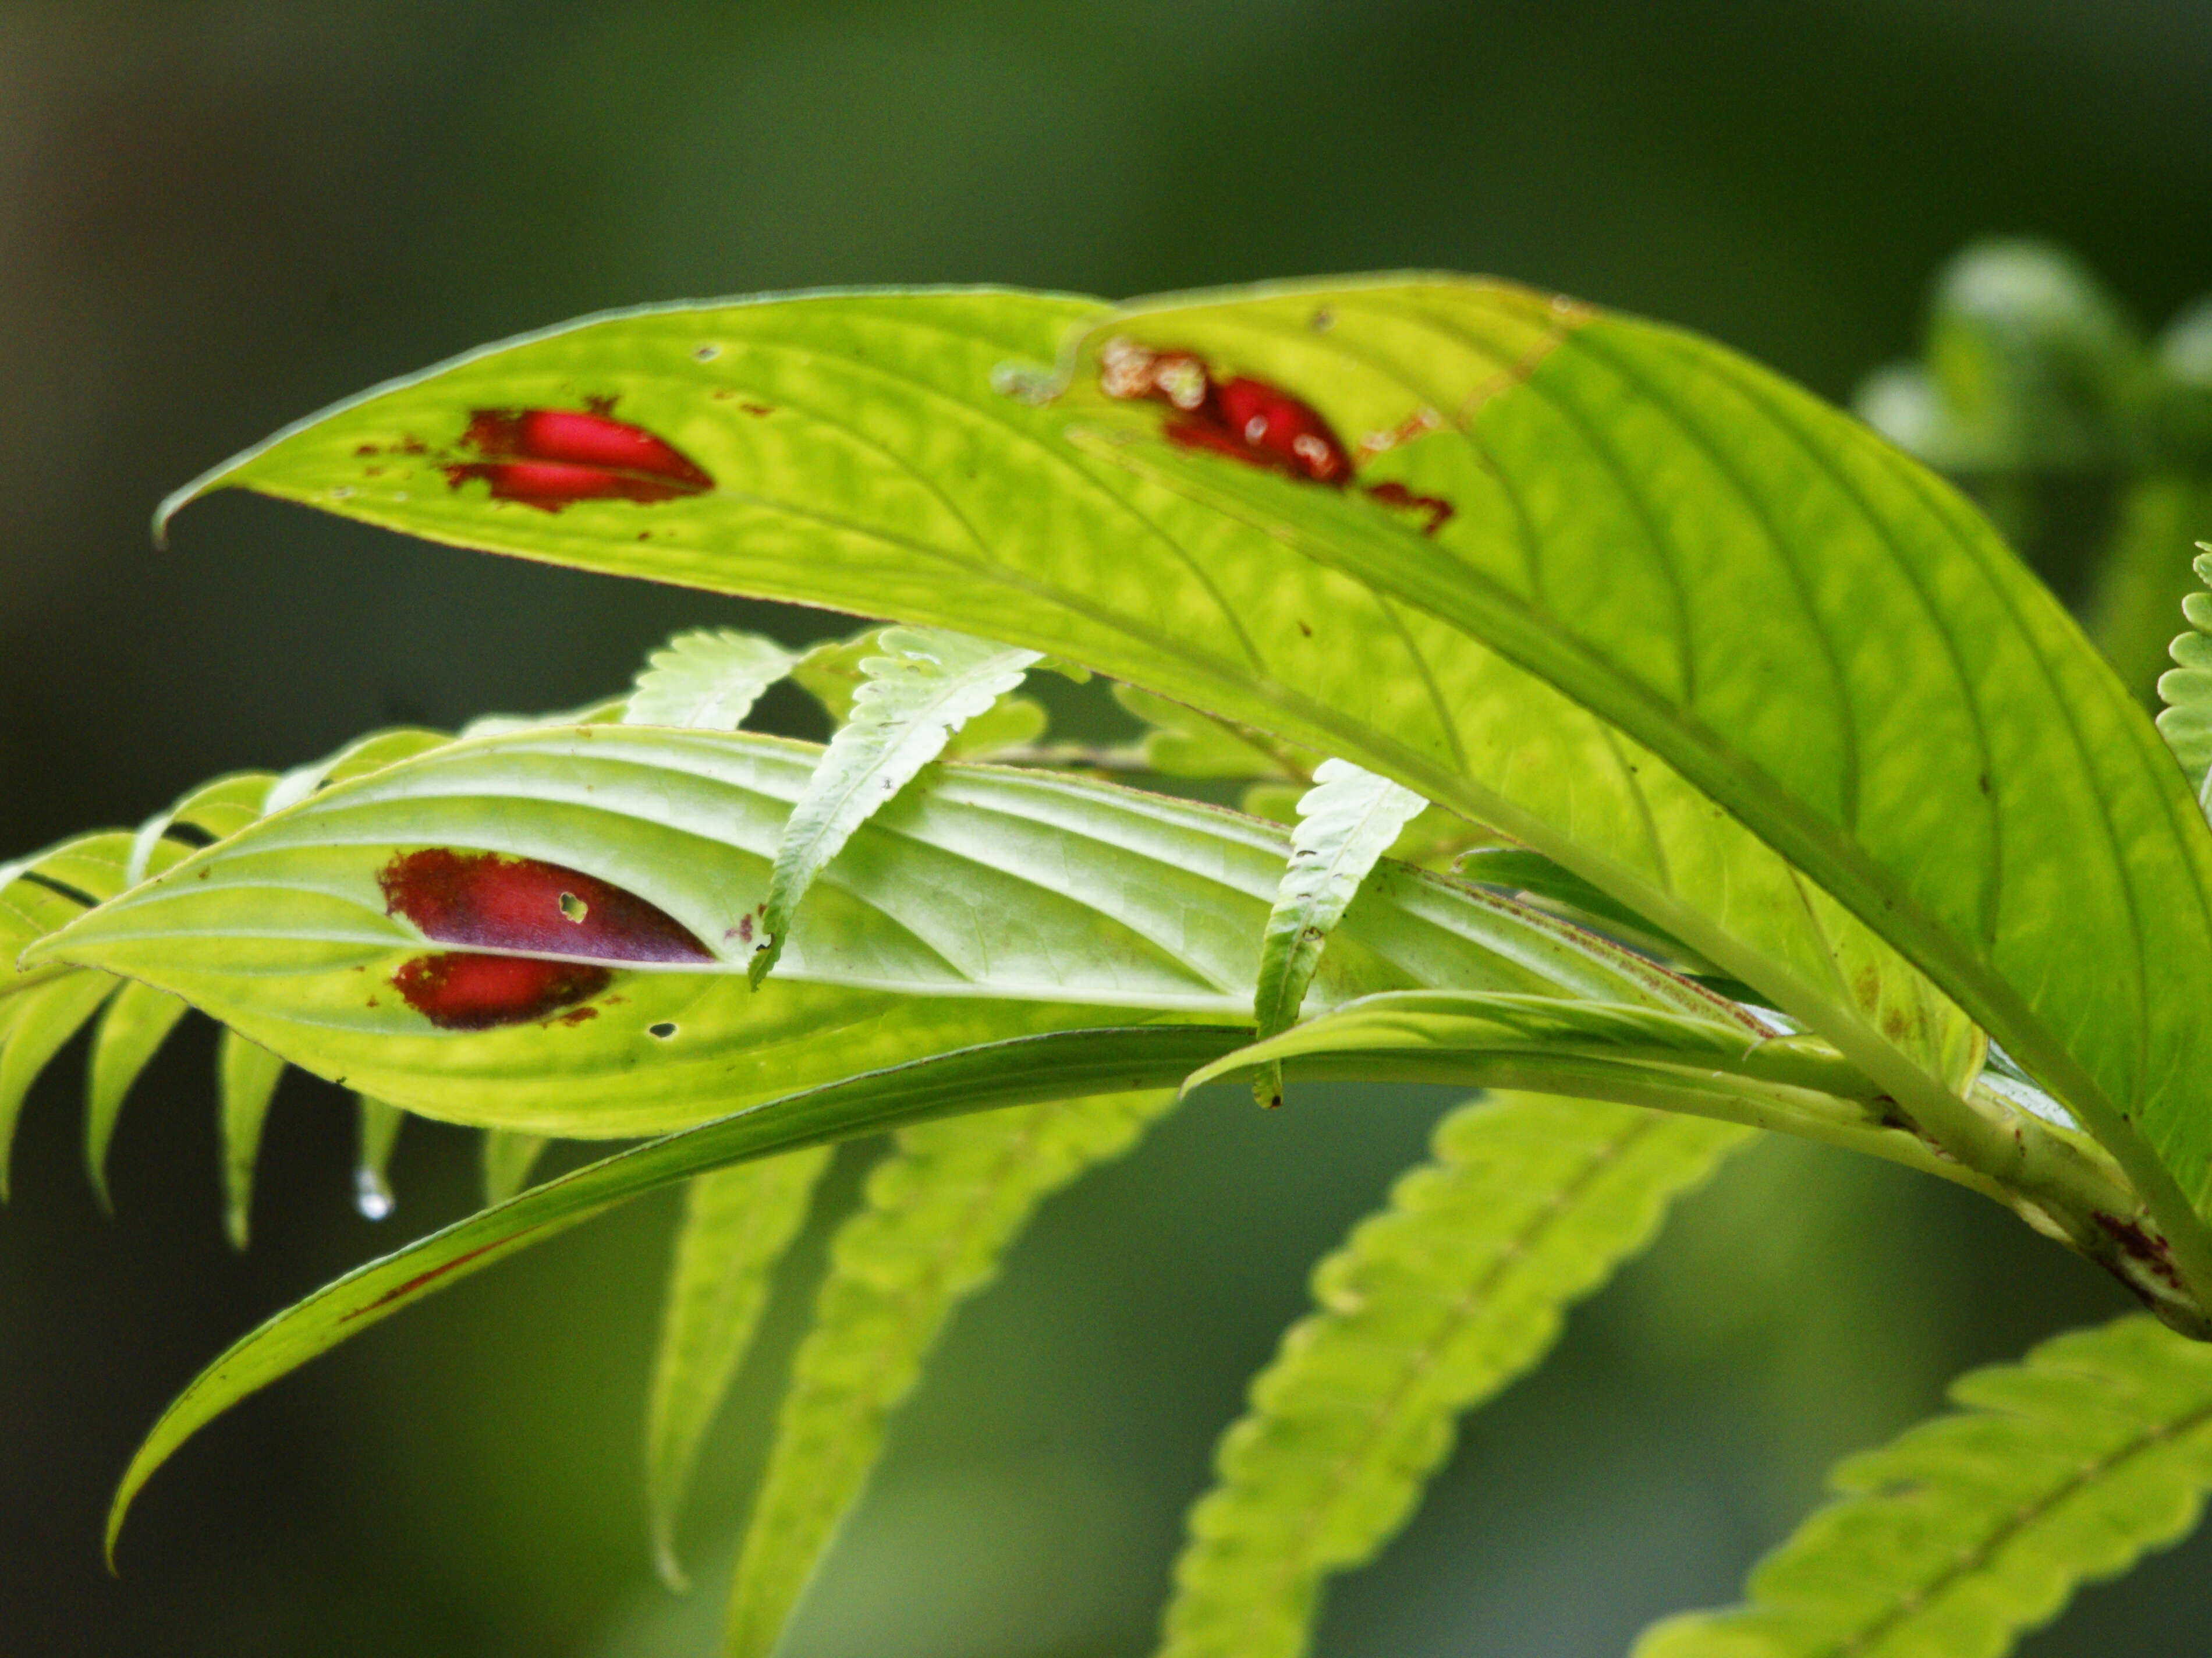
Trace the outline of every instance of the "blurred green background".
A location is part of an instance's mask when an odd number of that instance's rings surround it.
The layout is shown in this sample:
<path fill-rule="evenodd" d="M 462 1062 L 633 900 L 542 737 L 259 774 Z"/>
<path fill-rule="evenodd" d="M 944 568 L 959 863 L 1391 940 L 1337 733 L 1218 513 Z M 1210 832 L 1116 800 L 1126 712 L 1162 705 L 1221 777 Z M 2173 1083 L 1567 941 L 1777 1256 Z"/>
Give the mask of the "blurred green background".
<path fill-rule="evenodd" d="M 1118 295 L 1280 275 L 1424 264 L 1504 274 L 1702 328 L 1840 398 L 1874 364 L 1911 351 L 1929 272 L 1970 236 L 2026 232 L 2071 244 L 2154 324 L 2212 283 L 2212 8 L 2200 0 L 1707 0 L 1670 5 L 1331 0 L 741 4 L 0 4 L 0 855 L 145 813 L 210 773 L 300 762 L 373 725 L 568 706 L 615 688 L 668 630 L 710 621 L 817 638 L 834 618 L 598 580 L 419 545 L 242 495 L 195 507 L 163 556 L 143 527 L 161 493 L 287 419 L 458 349 L 611 304 L 813 284 L 995 281 Z M 707 1651 L 715 1596 L 669 1597 L 650 1581 L 635 1448 L 670 1205 L 642 1204 L 459 1288 L 261 1397 L 190 1448 L 143 1500 L 114 1583 L 100 1569 L 98 1519 L 131 1445 L 194 1369 L 258 1316 L 473 1199 L 471 1137 L 412 1124 L 398 1151 L 399 1211 L 380 1228 L 351 1213 L 345 1102 L 295 1074 L 271 1122 L 251 1255 L 221 1243 L 205 1027 L 160 1060 L 126 1112 L 114 1163 L 120 1218 L 100 1219 L 77 1164 L 79 1066 L 65 1059 L 31 1101 L 0 1235 L 0 1654 L 637 1657 Z M 1950 1374 L 2123 1305 L 2116 1290 L 1985 1204 L 1897 1171 L 1781 1142 L 1747 1155 L 1683 1210 L 1662 1247 L 1583 1312 L 1553 1363 L 1473 1423 L 1422 1515 L 1379 1564 L 1333 1594 L 1322 1654 L 1614 1655 L 1650 1616 L 1721 1599 L 1814 1498 L 1826 1462 L 1932 1409 Z M 1212 1439 L 1303 1298 L 1305 1268 L 1419 1152 L 1443 1095 L 1316 1087 L 1268 1116 L 1218 1090 L 1050 1209 L 1000 1286 L 962 1316 L 804 1618 L 792 1658 L 1057 1658 L 1141 1652 Z M 2027 1651 L 2121 1658 L 2197 1649 L 2212 1603 L 2212 1538 L 2081 1601 Z M 693 1558 L 726 1555 L 818 1234 L 702 1478 Z"/>

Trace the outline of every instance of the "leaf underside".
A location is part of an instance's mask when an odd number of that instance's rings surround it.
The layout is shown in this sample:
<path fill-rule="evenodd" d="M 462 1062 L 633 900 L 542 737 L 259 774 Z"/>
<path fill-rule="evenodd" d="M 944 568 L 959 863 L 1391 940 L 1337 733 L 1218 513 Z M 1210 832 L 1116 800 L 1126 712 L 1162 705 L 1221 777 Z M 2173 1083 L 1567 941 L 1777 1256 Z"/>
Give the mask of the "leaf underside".
<path fill-rule="evenodd" d="M 1837 1498 L 1752 1572 L 1746 1606 L 1673 1619 L 1648 1631 L 1633 1649 L 1638 1658 L 1986 1658 L 2009 1652 L 2018 1635 L 2055 1617 L 2080 1583 L 2124 1571 L 2143 1552 L 2174 1543 L 2195 1524 L 2212 1482 L 2212 1348 L 2186 1340 L 2139 1316 L 2095 1330 L 2067 1333 L 2034 1349 L 2021 1364 L 1970 1372 L 1951 1389 L 1960 1412 L 1922 1424 L 1887 1446 L 1844 1461 L 1830 1478 Z"/>
<path fill-rule="evenodd" d="M 1159 1649 L 1163 1658 L 1293 1658 L 1307 1650 L 1325 1576 L 1364 1562 L 1404 1525 L 1451 1444 L 1455 1418 L 1534 1366 L 1556 1339 L 1565 1310 L 1650 1242 L 1671 1200 L 1701 1181 L 1750 1130 L 1593 1102 L 1508 1094 L 1449 1113 L 1434 1134 L 1434 1160 L 1401 1178 L 1384 1211 L 1362 1222 L 1313 1275 L 1317 1312 L 1288 1331 L 1276 1358 L 1252 1383 L 1249 1412 L 1226 1433 L 1217 1453 L 1218 1484 L 1193 1509 Z"/>

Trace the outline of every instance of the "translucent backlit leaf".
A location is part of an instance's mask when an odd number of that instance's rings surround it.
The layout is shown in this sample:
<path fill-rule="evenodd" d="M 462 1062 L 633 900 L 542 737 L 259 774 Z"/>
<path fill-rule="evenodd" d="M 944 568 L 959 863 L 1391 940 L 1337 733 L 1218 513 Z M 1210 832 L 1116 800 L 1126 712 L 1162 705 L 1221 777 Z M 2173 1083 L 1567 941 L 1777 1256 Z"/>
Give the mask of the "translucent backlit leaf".
<path fill-rule="evenodd" d="M 2021 1364 L 1972 1371 L 1951 1389 L 1960 1412 L 1920 1424 L 1886 1447 L 1844 1460 L 1830 1476 L 1837 1503 L 1818 1512 L 1751 1574 L 1746 1606 L 1670 1619 L 1648 1631 L 1633 1649 L 1638 1658 L 1997 1658 L 2023 1633 L 2057 1615 L 2079 1584 L 2124 1571 L 2144 1551 L 2172 1544 L 2194 1527 L 2212 1484 L 2212 1347 L 2185 1339 L 2139 1316 L 2097 1329 L 2068 1333 L 2037 1347 Z"/>
<path fill-rule="evenodd" d="M 703 1441 L 748 1351 L 768 1297 L 771 1273 L 805 1223 L 812 1192 L 829 1161 L 829 1148 L 817 1147 L 697 1176 L 687 1189 L 684 1213 L 676 1240 L 648 1399 L 645 1437 L 646 1493 L 657 1566 L 665 1582 L 678 1591 L 689 1587 L 675 1548 L 675 1529 Z"/>
<path fill-rule="evenodd" d="M 922 1363 L 958 1303 L 986 1284 L 1041 1201 L 1100 1161 L 1121 1154 L 1176 1098 L 1172 1090 L 1120 1097 L 1073 1099 L 902 1129 L 893 1153 L 870 1171 L 865 1206 L 838 1231 L 809 1333 L 795 1357 L 772 1449 L 741 1550 L 724 1636 L 725 1658 L 764 1658 L 776 1645 L 794 1607 L 880 1455 L 890 1414 L 919 1381 Z"/>
<path fill-rule="evenodd" d="M 221 1038 L 218 1072 L 226 1232 L 234 1246 L 243 1250 L 248 1242 L 250 1210 L 255 1168 L 265 1117 L 286 1065 L 281 1058 L 231 1029 L 225 1029 Z"/>
<path fill-rule="evenodd" d="M 1220 1442 L 1216 1487 L 1193 1509 L 1160 1649 L 1163 1658 L 1294 1658 L 1306 1650 L 1326 1576 L 1366 1561 L 1410 1519 L 1426 1481 L 1450 1451 L 1455 1418 L 1533 1367 L 1557 1339 L 1565 1307 L 1601 1284 L 1619 1263 L 1649 1243 L 1671 1200 L 1701 1181 L 1748 1130 L 1592 1102 L 1508 1095 L 1451 1112 L 1435 1133 L 1434 1160 L 1401 1179 L 1385 1211 L 1362 1222 L 1313 1275 L 1317 1312 L 1290 1329 L 1273 1363 L 1252 1382 L 1249 1410 Z"/>
<path fill-rule="evenodd" d="M 107 1155 L 119 1112 L 129 1090 L 187 1010 L 185 1003 L 172 994 L 144 984 L 126 981 L 102 1011 L 93 1037 L 85 1124 L 85 1145 L 88 1172 L 102 1209 L 112 1210 L 106 1175 Z"/>

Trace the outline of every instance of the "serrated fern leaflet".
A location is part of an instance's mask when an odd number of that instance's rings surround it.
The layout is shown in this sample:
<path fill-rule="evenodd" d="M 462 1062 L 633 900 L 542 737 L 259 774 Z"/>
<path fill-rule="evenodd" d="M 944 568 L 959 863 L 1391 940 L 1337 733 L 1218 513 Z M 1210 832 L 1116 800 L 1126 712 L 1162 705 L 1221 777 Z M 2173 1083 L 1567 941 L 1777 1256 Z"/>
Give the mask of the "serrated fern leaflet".
<path fill-rule="evenodd" d="M 1264 931 L 1255 1001 L 1257 1037 L 1275 1035 L 1296 1021 L 1329 936 L 1365 878 L 1402 829 L 1429 804 L 1409 789 L 1340 760 L 1327 760 L 1314 772 L 1315 786 L 1300 800 L 1289 861 Z M 1262 1066 L 1255 1081 L 1255 1090 L 1264 1106 L 1281 1103 L 1280 1067 Z"/>
<path fill-rule="evenodd" d="M 648 1396 L 645 1440 L 646 1495 L 657 1568 L 673 1589 L 689 1587 L 675 1550 L 675 1528 L 703 1441 L 751 1342 L 768 1297 L 771 1273 L 805 1221 L 811 1194 L 830 1157 L 828 1148 L 815 1148 L 701 1175 L 691 1181 L 675 1245 Z"/>
<path fill-rule="evenodd" d="M 889 1415 L 918 1381 L 922 1362 L 958 1303 L 982 1287 L 1042 1199 L 1100 1161 L 1120 1155 L 1176 1097 L 1169 1091 L 1113 1098 L 1070 1100 L 902 1130 L 893 1153 L 870 1172 L 865 1207 L 845 1224 L 833 1242 L 831 1266 L 817 1298 L 814 1324 L 794 1360 L 773 1448 L 740 1552 L 724 1636 L 724 1658 L 763 1658 L 775 1648 L 794 1606 L 879 1456 Z"/>
<path fill-rule="evenodd" d="M 856 692 L 850 720 L 836 734 L 786 823 L 758 925 L 761 934 L 749 971 L 756 986 L 772 969 L 782 951 L 792 917 L 817 873 L 842 850 L 854 832 L 939 755 L 962 726 L 1018 685 L 1041 654 L 939 629 L 891 629 L 879 637 L 880 653 L 860 663 L 866 679 Z"/>
<path fill-rule="evenodd" d="M 2156 689 L 2166 706 L 2155 723 L 2187 774 L 2201 806 L 2212 817 L 2212 591 L 2186 594 L 2183 602 L 2184 615 L 2192 629 L 2173 638 L 2169 653 L 2177 666 L 2160 677 Z M 2212 542 L 2192 564 L 2199 580 L 2212 589 Z"/>
<path fill-rule="evenodd" d="M 622 717 L 626 724 L 674 726 L 726 732 L 738 730 L 767 688 L 788 674 L 800 656 L 763 636 L 726 630 L 697 630 L 677 635 L 650 658 L 650 665 L 638 677 Z"/>
<path fill-rule="evenodd" d="M 1161 1658 L 1294 1658 L 1306 1651 L 1324 1577 L 1369 1559 L 1411 1516 L 1425 1484 L 1450 1449 L 1455 1418 L 1534 1365 L 1557 1338 L 1565 1307 L 1594 1290 L 1652 1237 L 1670 1200 L 1702 1180 L 1748 1130 L 1592 1102 L 1509 1095 L 1451 1112 L 1436 1130 L 1433 1160 L 1400 1180 L 1387 1209 L 1363 1222 L 1313 1275 L 1317 1312 L 1288 1331 L 1275 1361 L 1252 1382 L 1249 1413 L 1226 1433 L 1217 1455 L 1218 1484 L 1193 1509 L 1160 1649 Z"/>
<path fill-rule="evenodd" d="M 2054 1617 L 2080 1582 L 2124 1570 L 2144 1551 L 2172 1543 L 2193 1527 L 2212 1482 L 2212 1347 L 2183 1339 L 2145 1319 L 2133 1316 L 2098 1330 L 2068 1333 L 2036 1348 L 2021 1364 L 1970 1372 L 1951 1389 L 1961 1412 L 1921 1424 L 1886 1447 L 1844 1461 L 1831 1477 L 1838 1498 L 1753 1571 L 1745 1606 L 1672 1619 L 1649 1631 L 1634 1647 L 1635 1658 L 2000 1658 L 2021 1632 Z"/>

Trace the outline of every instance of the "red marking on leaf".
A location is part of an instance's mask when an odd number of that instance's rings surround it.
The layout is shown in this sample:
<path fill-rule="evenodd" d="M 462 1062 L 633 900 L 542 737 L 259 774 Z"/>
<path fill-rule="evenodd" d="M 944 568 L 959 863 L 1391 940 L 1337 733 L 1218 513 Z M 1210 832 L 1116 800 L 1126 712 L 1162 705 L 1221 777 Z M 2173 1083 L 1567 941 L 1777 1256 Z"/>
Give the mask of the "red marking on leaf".
<path fill-rule="evenodd" d="M 741 410 L 749 415 L 757 417 L 765 416 L 774 412 L 773 407 L 752 402 L 744 402 L 740 404 Z"/>
<path fill-rule="evenodd" d="M 573 1028 L 598 1017 L 598 1009 L 587 1005 L 578 1008 L 561 1017 L 556 1022 L 567 1027 Z"/>
<path fill-rule="evenodd" d="M 382 453 L 381 446 L 373 443 L 363 443 L 356 446 L 355 452 L 357 457 L 371 457 Z"/>
<path fill-rule="evenodd" d="M 479 410 L 473 411 L 461 441 L 482 459 L 443 467 L 452 488 L 474 478 L 487 482 L 493 497 L 556 513 L 580 500 L 622 500 L 649 504 L 698 494 L 714 487 L 711 477 L 673 446 L 643 428 L 611 417 L 613 398 L 587 398 L 585 411 L 548 410 Z"/>
<path fill-rule="evenodd" d="M 420 1290 L 487 1254 L 526 1237 L 542 1228 L 542 1223 L 478 1247 L 403 1282 L 370 1302 L 342 1315 L 337 1322 L 349 1321 L 384 1307 Z"/>
<path fill-rule="evenodd" d="M 494 950 L 527 950 L 606 962 L 711 963 L 714 957 L 679 920 L 641 897 L 588 874 L 538 860 L 434 847 L 395 856 L 378 876 L 389 914 L 404 915 L 432 940 Z"/>
<path fill-rule="evenodd" d="M 605 989 L 613 978 L 610 969 L 597 964 L 556 961 L 539 957 L 463 953 L 440 953 L 415 957 L 404 963 L 391 981 L 409 1004 L 441 1029 L 481 1030 L 540 1020 L 584 1000 Z"/>
<path fill-rule="evenodd" d="M 1432 537 L 1455 515 L 1455 507 L 1447 501 L 1438 496 L 1413 494 L 1403 483 L 1386 481 L 1364 487 L 1366 494 L 1375 500 L 1391 507 L 1423 512 L 1428 518 L 1423 534 Z"/>

